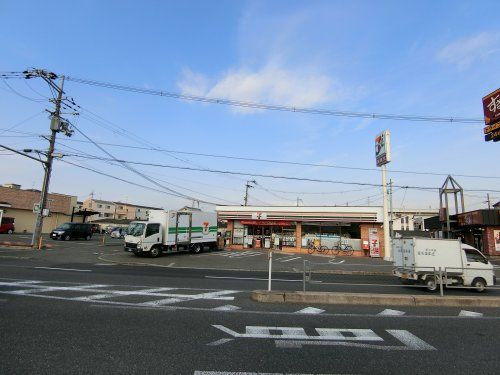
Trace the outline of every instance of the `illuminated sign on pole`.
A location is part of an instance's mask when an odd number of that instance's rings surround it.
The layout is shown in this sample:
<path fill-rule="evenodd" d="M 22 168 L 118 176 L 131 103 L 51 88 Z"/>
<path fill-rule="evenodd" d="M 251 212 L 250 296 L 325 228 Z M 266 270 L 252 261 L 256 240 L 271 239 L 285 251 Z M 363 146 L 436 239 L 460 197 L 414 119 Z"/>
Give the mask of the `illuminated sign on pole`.
<path fill-rule="evenodd" d="M 490 141 L 492 140 L 496 142 L 500 140 L 500 126 L 499 128 L 500 120 L 500 89 L 497 90 L 487 95 L 482 99 L 483 103 L 483 109 L 484 115 L 485 125 L 487 125 L 484 129 L 485 141 Z"/>
<path fill-rule="evenodd" d="M 390 142 L 390 133 L 387 129 L 386 131 L 384 131 L 375 138 L 375 147 L 376 165 L 380 167 L 381 166 L 390 162 L 391 161 Z"/>

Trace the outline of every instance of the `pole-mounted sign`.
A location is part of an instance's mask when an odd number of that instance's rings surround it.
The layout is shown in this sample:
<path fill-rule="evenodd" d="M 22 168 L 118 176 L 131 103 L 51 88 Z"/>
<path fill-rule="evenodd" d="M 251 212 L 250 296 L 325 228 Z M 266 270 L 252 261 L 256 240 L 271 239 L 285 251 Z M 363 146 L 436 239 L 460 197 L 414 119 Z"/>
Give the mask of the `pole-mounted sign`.
<path fill-rule="evenodd" d="M 483 103 L 483 107 L 484 117 L 486 127 L 484 129 L 485 141 L 492 141 L 496 142 L 500 140 L 500 89 L 497 90 L 487 95 L 482 99 Z"/>
<path fill-rule="evenodd" d="M 391 160 L 390 136 L 390 132 L 387 130 L 379 134 L 375 139 L 375 149 L 376 163 L 379 167 L 390 162 Z"/>

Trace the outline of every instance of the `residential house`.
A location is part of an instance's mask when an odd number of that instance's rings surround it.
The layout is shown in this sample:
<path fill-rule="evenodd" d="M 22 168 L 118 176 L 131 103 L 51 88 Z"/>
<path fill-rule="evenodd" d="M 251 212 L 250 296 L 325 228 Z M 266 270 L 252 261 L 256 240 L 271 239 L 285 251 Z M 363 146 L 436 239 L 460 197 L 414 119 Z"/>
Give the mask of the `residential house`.
<path fill-rule="evenodd" d="M 17 184 L 5 184 L 0 187 L 0 209 L 2 209 L 4 217 L 11 217 L 15 219 L 15 231 L 19 233 L 33 232 L 36 216 L 34 212 L 34 206 L 40 202 L 41 194 L 40 190 L 30 189 L 21 189 L 21 186 Z M 47 206 L 49 210 L 49 216 L 45 217 L 42 232 L 48 233 L 53 229 L 63 223 L 70 221 L 72 212 L 77 203 L 77 197 L 69 195 L 54 193 L 48 193 Z M 74 220 L 82 221 L 81 216 Z"/>

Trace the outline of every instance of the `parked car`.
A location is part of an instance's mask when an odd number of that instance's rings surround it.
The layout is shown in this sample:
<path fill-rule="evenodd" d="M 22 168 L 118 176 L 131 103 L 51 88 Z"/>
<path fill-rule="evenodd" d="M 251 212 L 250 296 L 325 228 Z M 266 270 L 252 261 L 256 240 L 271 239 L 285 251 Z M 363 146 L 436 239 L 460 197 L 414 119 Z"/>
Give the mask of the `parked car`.
<path fill-rule="evenodd" d="M 15 224 L 14 226 L 15 220 L 15 218 L 7 217 L 3 217 L 0 226 L 0 233 L 5 233 L 10 234 L 14 233 L 15 229 Z"/>
<path fill-rule="evenodd" d="M 111 238 L 124 238 L 126 230 L 125 228 L 117 228 L 111 232 L 110 235 Z"/>
<path fill-rule="evenodd" d="M 76 223 L 68 222 L 70 223 L 65 223 L 56 228 L 50 233 L 50 237 L 55 240 L 60 239 L 64 240 L 68 240 L 78 238 L 83 238 L 86 240 L 90 240 L 92 237 L 92 231 L 91 224 L 85 223 Z"/>

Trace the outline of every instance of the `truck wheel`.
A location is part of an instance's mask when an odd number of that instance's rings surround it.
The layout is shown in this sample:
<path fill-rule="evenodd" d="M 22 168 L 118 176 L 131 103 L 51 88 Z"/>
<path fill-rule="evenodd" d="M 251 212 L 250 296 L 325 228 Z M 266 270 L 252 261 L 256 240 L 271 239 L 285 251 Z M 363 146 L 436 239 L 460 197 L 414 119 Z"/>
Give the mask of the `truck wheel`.
<path fill-rule="evenodd" d="M 151 248 L 150 252 L 150 256 L 153 258 L 154 258 L 158 257 L 161 253 L 161 252 L 160 248 L 156 246 L 156 247 Z"/>
<path fill-rule="evenodd" d="M 65 241 L 69 241 L 71 239 L 70 235 L 65 235 L 64 238 Z"/>
<path fill-rule="evenodd" d="M 480 278 L 475 278 L 477 279 L 474 279 L 471 285 L 471 286 L 475 288 L 475 291 L 480 293 L 485 291 L 486 287 L 486 283 L 484 279 Z"/>
<path fill-rule="evenodd" d="M 202 253 L 203 249 L 202 245 L 198 244 L 197 244 L 192 247 L 192 252 L 196 254 Z"/>
<path fill-rule="evenodd" d="M 85 238 L 86 241 L 89 241 L 91 239 L 91 235 L 87 235 Z"/>
<path fill-rule="evenodd" d="M 435 277 L 427 277 L 425 281 L 425 285 L 427 289 L 428 292 L 436 292 L 438 288 L 438 284 Z"/>

